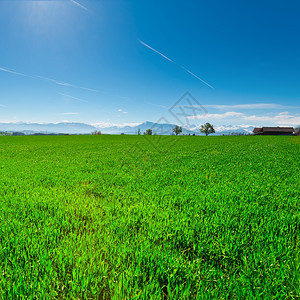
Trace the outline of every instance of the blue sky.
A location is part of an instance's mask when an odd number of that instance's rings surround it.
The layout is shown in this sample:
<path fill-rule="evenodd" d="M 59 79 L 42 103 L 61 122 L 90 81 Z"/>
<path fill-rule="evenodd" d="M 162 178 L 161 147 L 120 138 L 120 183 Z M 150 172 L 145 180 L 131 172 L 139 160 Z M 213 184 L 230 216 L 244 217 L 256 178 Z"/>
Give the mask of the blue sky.
<path fill-rule="evenodd" d="M 176 122 L 168 109 L 188 90 L 206 110 L 190 117 L 194 124 L 208 121 L 216 125 L 300 125 L 300 1 L 294 1 L 196 1 L 89 0 L 31 1 L 15 1 L 1 0 L 0 8 L 0 122 L 83 122 L 91 124 L 125 124 L 159 120 L 162 116 L 172 123 Z"/>

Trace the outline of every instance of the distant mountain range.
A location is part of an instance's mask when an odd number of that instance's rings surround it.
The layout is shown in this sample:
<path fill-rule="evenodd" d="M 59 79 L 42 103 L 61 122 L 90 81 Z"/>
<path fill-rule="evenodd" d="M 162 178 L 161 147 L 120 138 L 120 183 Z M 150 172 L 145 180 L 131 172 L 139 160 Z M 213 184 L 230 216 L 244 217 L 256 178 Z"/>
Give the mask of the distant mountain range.
<path fill-rule="evenodd" d="M 168 135 L 172 134 L 175 124 L 160 124 L 147 121 L 138 125 L 130 126 L 114 126 L 102 128 L 101 125 L 94 124 L 95 128 L 96 127 L 103 132 L 101 133 L 114 134 L 122 134 L 120 133 L 129 134 L 137 134 L 139 129 L 142 134 L 148 129 L 152 129 L 153 134 L 164 135 Z M 215 135 L 221 135 L 226 134 L 226 135 L 234 133 L 244 134 L 248 134 L 253 132 L 254 127 L 245 125 L 238 126 L 226 125 L 221 126 L 214 126 L 216 132 Z M 191 126 L 189 129 L 183 128 L 183 134 L 200 134 L 199 130 L 200 126 Z"/>
<path fill-rule="evenodd" d="M 31 123 L 24 123 L 18 122 L 20 123 L 0 123 L 0 131 L 13 132 L 21 132 L 27 134 L 41 133 L 48 134 L 52 133 L 75 134 L 86 134 L 91 132 L 97 130 L 97 128 L 91 125 L 86 124 L 82 123 L 71 123 L 67 122 L 63 123 L 51 123 L 47 124 Z"/>
<path fill-rule="evenodd" d="M 142 135 L 147 129 L 152 129 L 153 134 L 164 135 L 170 135 L 175 125 L 173 124 L 160 124 L 147 121 L 138 125 L 126 126 L 106 126 L 97 124 L 73 123 L 66 122 L 58 123 L 41 124 L 37 123 L 24 123 L 20 122 L 16 123 L 0 123 L 0 131 L 9 132 L 21 132 L 25 134 L 32 134 L 36 133 L 51 134 L 89 134 L 94 131 L 99 130 L 104 134 L 137 134 L 139 129 Z M 234 133 L 237 134 L 248 134 L 253 132 L 254 127 L 245 125 L 237 126 L 225 125 L 223 126 L 215 126 L 216 135 L 229 135 Z M 183 128 L 183 134 L 200 134 L 199 130 L 199 126 L 191 126 L 190 129 Z"/>

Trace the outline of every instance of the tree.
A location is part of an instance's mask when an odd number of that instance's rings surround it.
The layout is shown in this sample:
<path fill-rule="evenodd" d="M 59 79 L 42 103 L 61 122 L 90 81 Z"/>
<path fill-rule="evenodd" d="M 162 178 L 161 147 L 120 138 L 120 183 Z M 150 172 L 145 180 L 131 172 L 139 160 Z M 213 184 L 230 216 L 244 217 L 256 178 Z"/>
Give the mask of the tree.
<path fill-rule="evenodd" d="M 176 136 L 181 133 L 182 133 L 182 127 L 181 127 L 177 125 L 173 128 L 173 132 L 177 135 Z"/>
<path fill-rule="evenodd" d="M 143 134 L 148 135 L 152 135 L 152 129 L 147 129 L 145 133 Z"/>
<path fill-rule="evenodd" d="M 210 124 L 210 123 L 206 123 L 203 125 L 201 125 L 200 131 L 201 133 L 205 133 L 206 136 L 210 134 L 215 133 L 215 131 L 213 125 Z"/>
<path fill-rule="evenodd" d="M 138 135 L 141 135 L 141 132 L 139 127 L 138 131 Z"/>
<path fill-rule="evenodd" d="M 96 131 L 98 130 L 94 131 L 90 134 L 95 135 L 101 135 L 102 134 L 101 131 Z"/>

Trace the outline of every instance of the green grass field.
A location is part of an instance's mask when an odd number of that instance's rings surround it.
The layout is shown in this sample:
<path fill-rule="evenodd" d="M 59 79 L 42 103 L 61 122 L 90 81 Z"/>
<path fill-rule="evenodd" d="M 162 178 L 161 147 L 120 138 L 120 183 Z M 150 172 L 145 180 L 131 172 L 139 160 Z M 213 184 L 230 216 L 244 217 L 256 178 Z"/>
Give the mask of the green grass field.
<path fill-rule="evenodd" d="M 269 137 L 257 136 L 235 137 L 204 137 L 84 136 L 26 136 L 22 137 L 0 137 L 0 241 L 0 289 L 1 299 L 242 299 L 299 299 L 299 227 L 300 137 Z"/>

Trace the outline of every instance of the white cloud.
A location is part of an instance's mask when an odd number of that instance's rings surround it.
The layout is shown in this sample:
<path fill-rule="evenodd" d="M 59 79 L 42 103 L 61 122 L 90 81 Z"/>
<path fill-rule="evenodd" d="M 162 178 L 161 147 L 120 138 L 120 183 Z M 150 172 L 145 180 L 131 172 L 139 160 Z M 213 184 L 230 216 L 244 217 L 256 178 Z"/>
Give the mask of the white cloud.
<path fill-rule="evenodd" d="M 270 123 L 278 125 L 291 125 L 291 126 L 300 124 L 300 116 L 298 115 L 291 115 L 287 112 L 283 112 L 285 113 L 279 113 L 278 115 L 274 116 L 259 116 L 255 115 L 247 116 L 243 116 L 243 119 L 246 121 L 256 122 L 256 123 L 260 122 L 261 124 L 266 123 Z"/>
<path fill-rule="evenodd" d="M 120 112 L 124 114 L 128 114 L 128 111 L 123 111 L 123 109 L 118 109 L 118 112 Z"/>
<path fill-rule="evenodd" d="M 74 112 L 68 112 L 64 113 L 60 113 L 57 115 L 77 115 L 80 113 Z"/>
<path fill-rule="evenodd" d="M 188 119 L 196 120 L 200 119 L 204 121 L 214 122 L 221 120 L 227 123 L 239 123 L 241 124 L 251 122 L 251 124 L 262 125 L 260 126 L 267 125 L 278 125 L 295 126 L 300 124 L 300 114 L 291 114 L 288 112 L 281 112 L 277 114 L 272 116 L 268 115 L 246 115 L 245 113 L 237 112 L 231 111 L 233 112 L 227 112 L 220 114 L 209 114 L 211 113 L 201 115 L 189 116 Z"/>
<path fill-rule="evenodd" d="M 202 118 L 209 119 L 225 119 L 229 117 L 240 117 L 244 115 L 243 113 L 235 112 L 225 112 L 227 113 L 219 114 L 211 114 L 209 113 L 200 115 L 196 115 L 187 117 L 189 119 L 204 119 Z"/>
<path fill-rule="evenodd" d="M 253 127 L 256 127 L 252 125 L 226 125 L 222 125 L 220 126 L 214 126 L 214 128 L 216 132 L 220 132 L 230 130 L 232 131 L 242 129 L 250 133 L 254 132 L 253 131 Z M 197 127 L 200 128 L 200 127 L 201 126 Z"/>
<path fill-rule="evenodd" d="M 95 123 L 91 124 L 91 125 L 96 127 L 100 129 L 102 128 L 113 127 L 117 127 L 122 128 L 126 126 L 136 126 L 142 124 L 140 123 L 125 123 L 121 124 L 106 122 L 99 122 Z"/>
<path fill-rule="evenodd" d="M 214 108 L 222 110 L 231 109 L 277 109 L 290 108 L 294 106 L 285 106 L 280 104 L 268 103 L 254 103 L 252 104 L 246 104 L 228 105 L 203 105 L 206 107 L 210 108 Z"/>

